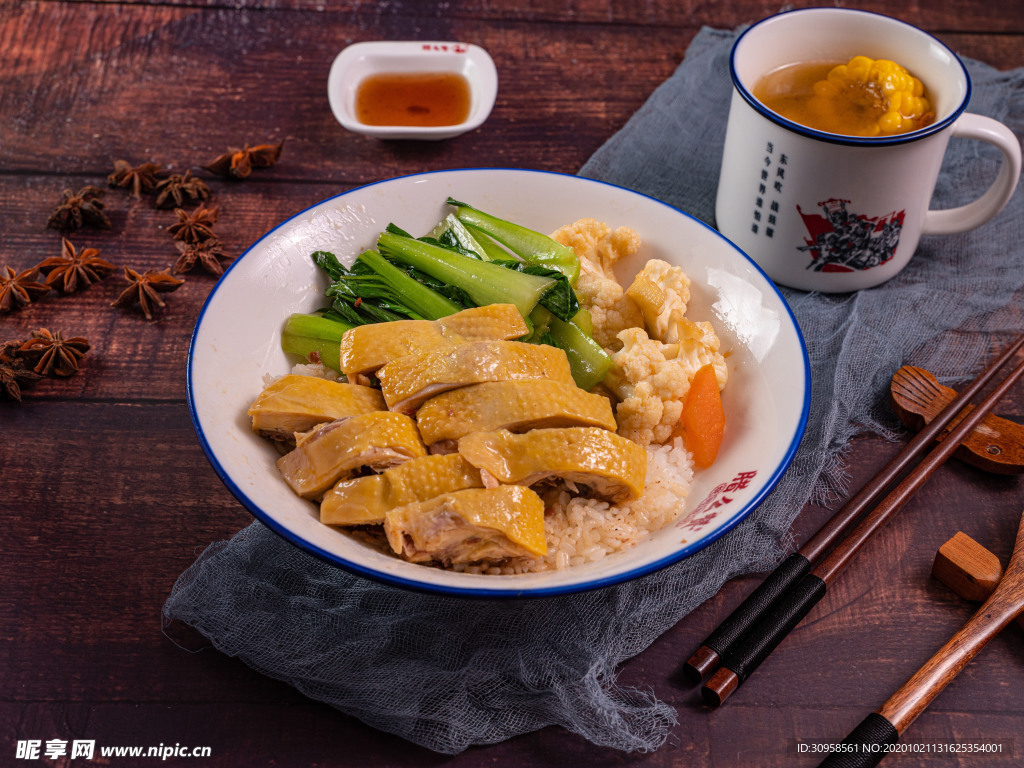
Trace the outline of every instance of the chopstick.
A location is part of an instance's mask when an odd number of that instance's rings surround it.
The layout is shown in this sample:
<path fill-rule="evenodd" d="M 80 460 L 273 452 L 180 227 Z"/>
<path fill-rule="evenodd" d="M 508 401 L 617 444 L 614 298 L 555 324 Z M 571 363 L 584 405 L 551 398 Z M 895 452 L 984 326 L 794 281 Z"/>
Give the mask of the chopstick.
<path fill-rule="evenodd" d="M 825 594 L 829 584 L 891 516 L 918 490 L 931 475 L 958 447 L 963 440 L 981 421 L 1024 372 L 1023 361 L 928 454 L 926 458 L 859 522 L 855 528 L 809 573 L 783 594 L 759 620 L 740 636 L 723 657 L 722 664 L 702 689 L 705 701 L 712 706 L 720 706 L 749 676 Z"/>
<path fill-rule="evenodd" d="M 986 644 L 1024 611 L 1024 516 L 1022 516 L 1010 562 L 1002 578 L 986 601 L 968 622 L 880 707 L 857 726 L 841 744 L 853 747 L 848 751 L 832 751 L 819 768 L 869 768 L 878 764 L 887 752 L 886 747 L 895 744 L 904 732 L 963 668 Z"/>
<path fill-rule="evenodd" d="M 742 634 L 761 617 L 782 594 L 806 575 L 819 557 L 844 536 L 860 516 L 881 498 L 883 494 L 935 440 L 952 420 L 1014 355 L 1024 344 L 1023 334 L 1012 344 L 936 416 L 934 420 L 912 438 L 903 449 L 866 485 L 854 496 L 804 545 L 780 564 L 704 641 L 683 667 L 684 673 L 693 684 L 698 684 L 717 667 L 722 657 Z"/>
<path fill-rule="evenodd" d="M 756 590 L 745 603 L 746 607 L 728 629 L 732 637 L 721 653 L 704 643 L 722 664 L 702 690 L 707 703 L 718 707 L 744 681 L 823 596 L 829 583 L 891 515 L 902 506 L 952 453 L 1024 372 L 1023 362 L 978 406 L 962 419 L 954 430 L 909 474 L 844 538 L 846 531 L 873 503 L 958 413 L 962 408 L 1024 344 L 1022 335 L 966 389 L 892 461 L 795 555 L 779 566 L 781 573 L 758 595 Z M 687 664 L 697 670 L 699 662 L 706 669 L 714 665 L 705 663 L 710 654 L 699 652 Z M 811 564 L 832 544 L 837 544 L 832 552 L 810 571 Z"/>

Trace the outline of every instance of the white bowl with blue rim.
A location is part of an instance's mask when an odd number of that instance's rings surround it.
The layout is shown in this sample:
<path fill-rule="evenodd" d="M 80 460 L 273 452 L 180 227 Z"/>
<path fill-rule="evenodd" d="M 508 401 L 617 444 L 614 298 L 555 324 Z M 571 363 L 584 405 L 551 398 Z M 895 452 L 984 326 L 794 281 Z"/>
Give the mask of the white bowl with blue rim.
<path fill-rule="evenodd" d="M 349 131 L 382 139 L 407 139 L 438 140 L 452 138 L 477 128 L 487 119 L 495 103 L 498 85 L 497 69 L 489 54 L 481 47 L 470 43 L 442 41 L 370 41 L 352 44 L 341 51 L 333 62 L 328 78 L 328 99 L 335 118 Z M 363 122 L 358 115 L 356 104 L 358 89 L 366 78 L 376 75 L 454 73 L 463 77 L 468 87 L 470 104 L 465 119 L 456 124 L 439 126 L 379 125 Z"/>
<path fill-rule="evenodd" d="M 713 229 L 673 207 L 630 190 L 576 176 L 514 169 L 472 169 L 425 173 L 383 181 L 337 195 L 292 216 L 258 240 L 230 266 L 209 295 L 195 327 L 189 351 L 187 393 L 193 424 L 202 447 L 220 479 L 256 518 L 299 548 L 356 574 L 406 588 L 476 597 L 541 596 L 581 591 L 622 582 L 658 570 L 695 553 L 727 533 L 755 510 L 790 465 L 805 428 L 810 398 L 810 372 L 803 338 L 784 298 L 753 261 Z M 680 265 L 692 279 L 688 317 L 712 322 L 721 340 L 730 378 L 722 394 L 727 423 L 723 444 L 713 467 L 696 471 L 687 502 L 675 521 L 626 550 L 585 565 L 517 576 L 460 573 L 408 562 L 370 548 L 339 529 L 319 523 L 317 504 L 298 498 L 283 481 L 275 463 L 280 455 L 270 443 L 253 433 L 246 408 L 265 385 L 265 377 L 288 373 L 295 361 L 280 350 L 281 329 L 288 315 L 323 307 L 326 278 L 309 257 L 314 250 L 329 250 L 348 263 L 372 244 L 390 221 L 416 234 L 428 231 L 445 215 L 448 196 L 545 233 L 585 217 L 635 229 L 643 240 L 641 250 L 618 267 L 618 278 L 627 283 L 650 257 Z"/>

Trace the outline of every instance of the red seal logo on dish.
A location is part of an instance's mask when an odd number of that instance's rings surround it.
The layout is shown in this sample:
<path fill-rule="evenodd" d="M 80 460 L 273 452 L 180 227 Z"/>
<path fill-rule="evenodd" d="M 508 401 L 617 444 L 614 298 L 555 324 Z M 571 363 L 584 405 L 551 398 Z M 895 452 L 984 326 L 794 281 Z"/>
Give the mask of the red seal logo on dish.
<path fill-rule="evenodd" d="M 695 531 L 711 523 L 728 510 L 722 509 L 731 504 L 735 499 L 735 492 L 746 488 L 752 479 L 757 475 L 757 470 L 738 473 L 732 480 L 715 486 L 712 490 L 688 516 L 675 525 L 685 530 Z"/>

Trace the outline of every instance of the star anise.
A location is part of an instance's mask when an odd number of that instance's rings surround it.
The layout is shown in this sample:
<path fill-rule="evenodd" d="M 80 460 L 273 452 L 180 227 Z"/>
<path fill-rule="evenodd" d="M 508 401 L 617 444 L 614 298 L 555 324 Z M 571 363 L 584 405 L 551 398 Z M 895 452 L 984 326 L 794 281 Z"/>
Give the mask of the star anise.
<path fill-rule="evenodd" d="M 118 188 L 129 189 L 134 197 L 140 198 L 143 192 L 148 192 L 156 187 L 157 181 L 157 174 L 163 169 L 156 163 L 148 162 L 133 167 L 128 162 L 119 159 L 114 161 L 114 171 L 108 175 L 107 180 L 109 186 Z"/>
<path fill-rule="evenodd" d="M 36 281 L 39 271 L 38 266 L 16 273 L 14 269 L 9 266 L 5 266 L 4 270 L 0 271 L 0 314 L 23 308 L 36 298 L 50 292 L 50 286 Z"/>
<path fill-rule="evenodd" d="M 19 359 L 17 351 L 24 340 L 10 340 L 0 344 L 0 364 L 9 364 Z"/>
<path fill-rule="evenodd" d="M 218 238 L 214 237 L 198 243 L 189 243 L 178 240 L 175 244 L 181 254 L 173 268 L 174 273 L 179 274 L 191 271 L 198 262 L 207 272 L 220 276 L 224 270 L 219 259 L 231 259 L 230 255 L 224 250 Z"/>
<path fill-rule="evenodd" d="M 72 243 L 66 238 L 62 238 L 62 256 L 47 258 L 37 266 L 44 271 L 49 270 L 45 280 L 46 285 L 51 286 L 60 283 L 62 291 L 66 294 L 73 293 L 80 287 L 85 288 L 114 272 L 115 266 L 99 257 L 100 249 L 88 248 L 77 251 Z"/>
<path fill-rule="evenodd" d="M 43 376 L 32 371 L 20 360 L 16 360 L 9 363 L 0 363 L 0 395 L 16 401 L 21 402 L 21 391 L 22 387 L 30 385 L 43 378 Z"/>
<path fill-rule="evenodd" d="M 5 397 L 21 402 L 21 390 L 23 386 L 28 386 L 43 378 L 43 376 L 31 370 L 27 367 L 23 358 L 18 355 L 18 348 L 23 342 L 18 340 L 0 343 L 0 398 Z"/>
<path fill-rule="evenodd" d="M 199 243 L 216 237 L 212 228 L 219 216 L 219 206 L 208 207 L 200 206 L 190 213 L 179 208 L 175 208 L 175 213 L 178 218 L 178 222 L 168 227 L 168 232 L 176 240 L 188 243 Z"/>
<path fill-rule="evenodd" d="M 209 189 L 204 181 L 191 175 L 191 171 L 187 171 L 183 174 L 171 174 L 157 182 L 154 191 L 156 195 L 155 206 L 159 208 L 179 207 L 186 203 L 208 199 L 210 194 Z"/>
<path fill-rule="evenodd" d="M 81 188 L 77 193 L 68 188 L 63 191 L 61 203 L 52 212 L 47 222 L 47 227 L 64 231 L 76 230 L 86 225 L 107 229 L 111 228 L 111 222 L 103 211 L 104 205 L 102 201 L 105 191 L 92 185 Z"/>
<path fill-rule="evenodd" d="M 268 144 L 253 146 L 246 144 L 243 149 L 229 148 L 228 152 L 215 159 L 209 164 L 202 167 L 214 174 L 231 178 L 244 179 L 250 175 L 253 168 L 264 167 L 269 167 L 275 164 L 279 158 L 284 144 L 283 140 L 276 145 Z"/>
<path fill-rule="evenodd" d="M 151 302 L 162 308 L 166 306 L 165 302 L 160 298 L 159 294 L 174 291 L 186 281 L 172 276 L 168 270 L 157 272 L 146 272 L 142 274 L 125 266 L 125 278 L 131 283 L 110 306 L 120 308 L 128 308 L 139 304 L 145 316 L 149 320 L 153 319 Z"/>
<path fill-rule="evenodd" d="M 32 337 L 21 344 L 17 353 L 35 364 L 32 370 L 39 375 L 65 377 L 73 375 L 79 370 L 79 360 L 90 350 L 90 343 L 83 337 L 74 337 L 65 339 L 60 331 L 52 332 L 43 327 L 32 333 Z"/>

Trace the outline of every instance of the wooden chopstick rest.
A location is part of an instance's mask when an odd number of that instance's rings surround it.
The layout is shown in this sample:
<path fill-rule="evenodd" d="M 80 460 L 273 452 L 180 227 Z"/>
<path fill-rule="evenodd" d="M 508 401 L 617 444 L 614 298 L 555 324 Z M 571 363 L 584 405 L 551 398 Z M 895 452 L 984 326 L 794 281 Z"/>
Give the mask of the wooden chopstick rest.
<path fill-rule="evenodd" d="M 821 764 L 820 768 L 866 768 L 877 765 L 906 730 L 968 663 L 1006 626 L 1024 613 L 1024 515 L 1022 515 L 1012 554 L 1004 573 L 992 593 L 974 615 L 909 679 L 876 710 L 865 718 Z"/>
<path fill-rule="evenodd" d="M 1010 475 L 1024 473 L 1024 426 L 989 413 L 982 422 L 961 444 L 954 457 L 980 469 L 993 473 Z M 924 369 L 913 366 L 902 366 L 893 376 L 890 389 L 890 398 L 893 409 L 904 425 L 917 432 L 931 422 L 958 394 L 955 390 L 940 384 L 934 375 Z M 958 419 L 954 419 L 937 439 L 942 440 L 973 407 L 967 405 Z"/>
<path fill-rule="evenodd" d="M 938 549 L 933 565 L 932 575 L 959 596 L 971 602 L 982 602 L 988 598 L 995 589 L 1003 575 L 1003 568 L 998 558 L 983 546 L 963 532 L 958 532 Z M 1017 617 L 1017 621 L 1024 629 L 1024 616 Z"/>

